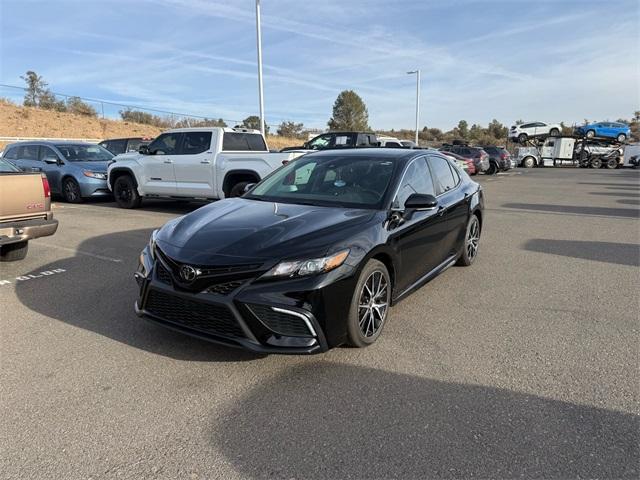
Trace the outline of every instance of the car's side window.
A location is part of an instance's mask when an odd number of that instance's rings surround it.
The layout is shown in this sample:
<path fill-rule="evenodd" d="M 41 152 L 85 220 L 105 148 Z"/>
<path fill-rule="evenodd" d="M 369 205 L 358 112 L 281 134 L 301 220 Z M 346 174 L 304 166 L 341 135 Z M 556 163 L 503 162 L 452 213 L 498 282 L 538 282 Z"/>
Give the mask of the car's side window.
<path fill-rule="evenodd" d="M 51 159 L 58 160 L 58 156 L 52 148 L 45 146 L 41 146 L 40 149 L 39 156 L 39 160 Z"/>
<path fill-rule="evenodd" d="M 10 147 L 4 154 L 2 158 L 10 160 L 13 160 L 17 159 L 18 148 L 16 147 Z"/>
<path fill-rule="evenodd" d="M 149 146 L 149 152 L 153 154 L 168 155 L 172 155 L 178 153 L 178 147 L 181 134 L 179 133 L 165 133 L 156 138 Z"/>
<path fill-rule="evenodd" d="M 38 145 L 24 145 L 20 147 L 17 155 L 18 159 L 23 160 L 38 160 L 38 152 L 39 148 Z"/>
<path fill-rule="evenodd" d="M 112 140 L 107 142 L 108 146 L 106 147 L 105 148 L 115 155 L 117 155 L 125 152 L 127 140 L 125 139 L 121 139 L 123 140 Z"/>
<path fill-rule="evenodd" d="M 189 132 L 184 134 L 182 146 L 180 153 L 186 155 L 193 155 L 205 152 L 209 149 L 211 142 L 212 132 L 208 131 L 204 131 L 200 132 Z"/>
<path fill-rule="evenodd" d="M 425 157 L 421 157 L 413 160 L 406 168 L 392 206 L 395 209 L 402 209 L 409 196 L 414 193 L 435 195 L 435 191 L 433 183 Z"/>
<path fill-rule="evenodd" d="M 433 178 L 433 181 L 435 185 L 437 195 L 440 195 L 454 188 L 457 184 L 457 182 L 447 160 L 438 156 L 431 156 L 429 159 L 429 164 Z"/>

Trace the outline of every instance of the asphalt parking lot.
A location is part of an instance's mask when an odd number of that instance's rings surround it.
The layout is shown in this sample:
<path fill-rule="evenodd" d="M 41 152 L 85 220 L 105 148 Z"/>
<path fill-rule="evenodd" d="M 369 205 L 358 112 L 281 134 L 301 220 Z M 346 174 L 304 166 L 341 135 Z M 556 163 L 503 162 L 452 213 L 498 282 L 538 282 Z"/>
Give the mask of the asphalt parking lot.
<path fill-rule="evenodd" d="M 1 337 L 0 425 L 1 477 L 8 478 L 298 478 L 567 477 L 636 478 L 640 475 L 639 299 L 640 265 L 640 171 L 552 168 L 517 171 L 480 179 L 489 200 L 479 257 L 474 267 L 451 269 L 396 306 L 379 342 L 366 349 L 339 348 L 318 356 L 259 356 L 189 338 L 138 319 L 132 310 L 137 291 L 133 277 L 139 252 L 153 230 L 171 218 L 197 208 L 191 204 L 151 202 L 138 211 L 124 211 L 107 202 L 72 205 L 56 202 L 54 213 L 61 223 L 57 235 L 32 242 L 25 261 L 0 265 Z"/>

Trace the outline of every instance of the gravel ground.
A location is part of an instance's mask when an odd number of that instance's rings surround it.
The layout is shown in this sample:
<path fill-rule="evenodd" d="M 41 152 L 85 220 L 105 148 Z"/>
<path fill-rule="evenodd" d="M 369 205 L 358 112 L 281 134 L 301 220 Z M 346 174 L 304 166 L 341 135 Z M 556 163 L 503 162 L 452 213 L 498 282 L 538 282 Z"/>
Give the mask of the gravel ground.
<path fill-rule="evenodd" d="M 495 177 L 479 177 L 489 200 L 478 262 L 470 268 L 452 268 L 396 306 L 379 342 L 365 350 L 339 348 L 318 356 L 260 356 L 195 340 L 140 320 L 132 311 L 137 289 L 132 277 L 139 253 L 153 229 L 196 205 L 155 202 L 135 211 L 118 210 L 113 203 L 55 204 L 60 226 L 57 235 L 32 242 L 26 261 L 0 265 L 0 478 L 124 478 L 414 478 L 457 477 L 638 478 L 640 474 L 639 302 L 640 260 L 640 172 L 551 168 L 509 172 Z"/>

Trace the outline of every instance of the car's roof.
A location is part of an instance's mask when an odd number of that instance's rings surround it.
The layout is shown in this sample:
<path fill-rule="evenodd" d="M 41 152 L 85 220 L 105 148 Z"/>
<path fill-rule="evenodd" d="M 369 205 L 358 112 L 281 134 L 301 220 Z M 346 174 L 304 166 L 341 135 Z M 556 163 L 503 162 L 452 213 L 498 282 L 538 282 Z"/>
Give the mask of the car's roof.
<path fill-rule="evenodd" d="M 7 145 L 7 147 L 11 146 L 30 145 L 43 145 L 47 146 L 68 145 L 83 145 L 92 146 L 96 144 L 82 141 L 60 140 L 61 141 L 42 140 L 30 140 L 28 141 L 23 141 L 17 142 Z"/>
<path fill-rule="evenodd" d="M 304 158 L 311 157 L 315 158 L 330 157 L 357 157 L 384 158 L 400 160 L 406 160 L 421 156 L 428 152 L 441 154 L 443 153 L 432 149 L 415 149 L 397 148 L 374 147 L 370 148 L 336 149 L 323 150 L 316 152 L 306 154 Z"/>

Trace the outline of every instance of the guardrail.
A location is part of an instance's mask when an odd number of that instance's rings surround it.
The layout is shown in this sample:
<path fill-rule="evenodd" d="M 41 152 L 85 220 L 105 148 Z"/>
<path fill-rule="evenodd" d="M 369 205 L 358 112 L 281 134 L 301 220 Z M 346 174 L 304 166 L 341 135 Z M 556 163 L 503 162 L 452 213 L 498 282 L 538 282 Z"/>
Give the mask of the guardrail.
<path fill-rule="evenodd" d="M 97 143 L 103 140 L 102 138 L 98 139 L 82 138 L 69 138 L 37 137 L 6 137 L 0 136 L 0 142 L 7 142 L 30 141 L 72 141 L 92 143 Z"/>

